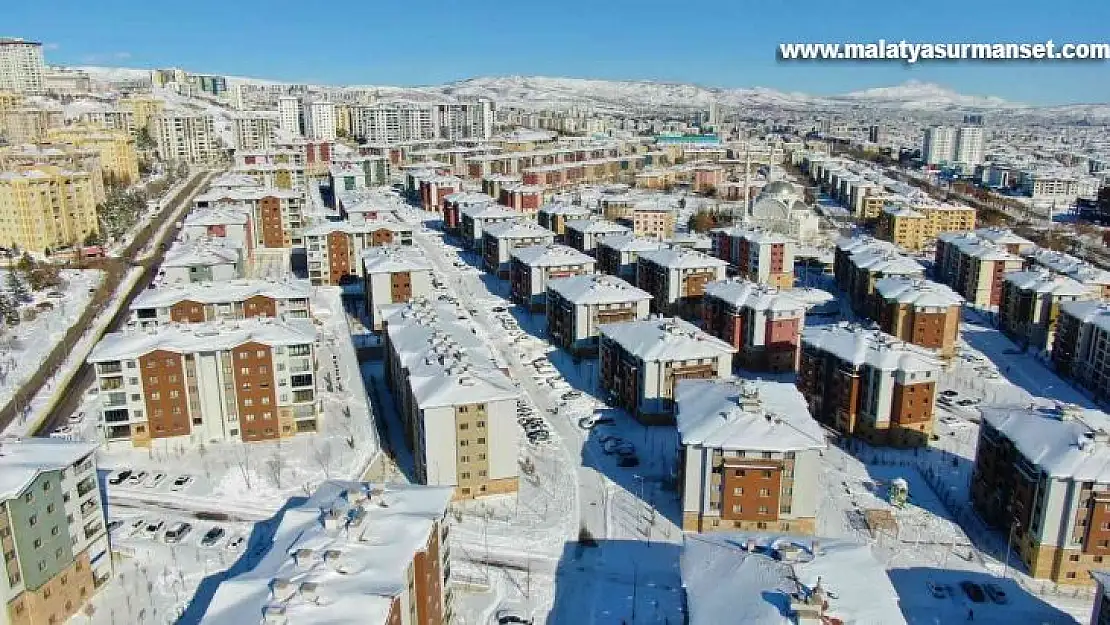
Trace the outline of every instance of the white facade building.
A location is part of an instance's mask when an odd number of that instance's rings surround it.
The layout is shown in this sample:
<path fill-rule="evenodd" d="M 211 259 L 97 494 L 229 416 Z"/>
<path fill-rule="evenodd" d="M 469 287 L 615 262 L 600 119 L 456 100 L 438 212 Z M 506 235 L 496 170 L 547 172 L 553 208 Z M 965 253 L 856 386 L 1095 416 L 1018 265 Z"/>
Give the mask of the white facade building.
<path fill-rule="evenodd" d="M 257 113 L 241 114 L 233 117 L 232 124 L 235 141 L 234 147 L 238 150 L 254 151 L 269 150 L 274 146 L 274 131 L 279 125 L 279 120 L 271 114 Z"/>
<path fill-rule="evenodd" d="M 336 121 L 335 104 L 329 101 L 315 100 L 304 105 L 305 135 L 309 138 L 316 140 L 323 140 L 334 141 L 336 137 Z"/>
<path fill-rule="evenodd" d="M 12 38 L 0 38 L 0 91 L 35 94 L 44 92 L 45 88 L 44 76 L 45 68 L 41 43 Z"/>
<path fill-rule="evenodd" d="M 296 137 L 303 136 L 302 127 L 302 104 L 299 98 L 292 96 L 284 96 L 278 98 L 278 105 L 279 127 L 284 131 Z"/>
<path fill-rule="evenodd" d="M 221 146 L 215 128 L 214 118 L 210 115 L 179 112 L 167 112 L 154 119 L 154 138 L 157 143 L 159 153 L 164 159 L 192 164 L 214 164 L 220 161 L 222 154 Z"/>
<path fill-rule="evenodd" d="M 957 139 L 956 128 L 943 126 L 936 126 L 926 129 L 922 146 L 922 161 L 928 165 L 952 163 L 956 155 Z"/>
<path fill-rule="evenodd" d="M 963 126 L 959 128 L 955 153 L 955 162 L 972 169 L 984 161 L 984 130 L 982 126 Z"/>

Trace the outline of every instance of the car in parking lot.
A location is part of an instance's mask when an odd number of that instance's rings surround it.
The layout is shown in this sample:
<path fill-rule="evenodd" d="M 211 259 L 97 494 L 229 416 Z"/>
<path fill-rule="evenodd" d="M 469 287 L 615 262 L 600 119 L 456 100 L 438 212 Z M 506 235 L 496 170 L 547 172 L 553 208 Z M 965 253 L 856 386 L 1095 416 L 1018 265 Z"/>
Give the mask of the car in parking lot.
<path fill-rule="evenodd" d="M 132 475 L 133 471 L 129 469 L 122 469 L 119 470 L 107 480 L 109 485 L 120 485 Z"/>
<path fill-rule="evenodd" d="M 145 533 L 153 537 L 157 535 L 163 528 L 165 524 L 164 520 L 156 519 L 147 524 L 144 529 Z"/>
<path fill-rule="evenodd" d="M 166 473 L 158 472 L 153 475 L 145 484 L 147 487 L 154 488 L 160 485 L 166 479 Z"/>
<path fill-rule="evenodd" d="M 959 583 L 960 587 L 970 600 L 975 603 L 983 603 L 986 598 L 983 588 L 979 584 L 966 580 Z"/>
<path fill-rule="evenodd" d="M 995 604 L 1004 604 L 1008 603 L 1008 599 L 1004 590 L 996 584 L 992 583 L 983 584 L 987 595 Z"/>
<path fill-rule="evenodd" d="M 950 389 L 946 389 L 940 392 L 941 395 L 947 397 L 955 397 L 959 395 L 957 391 Z"/>
<path fill-rule="evenodd" d="M 956 405 L 963 407 L 969 407 L 977 405 L 980 402 L 976 399 L 972 399 L 967 398 L 961 399 L 956 401 Z"/>
<path fill-rule="evenodd" d="M 226 550 L 235 551 L 240 550 L 243 546 L 245 542 L 245 536 L 239 535 L 229 541 L 226 546 Z"/>
<path fill-rule="evenodd" d="M 186 475 L 180 475 L 175 479 L 171 485 L 171 490 L 176 491 L 182 490 L 188 486 L 192 481 L 192 476 Z"/>
<path fill-rule="evenodd" d="M 135 486 L 139 485 L 145 480 L 148 475 L 147 471 L 138 471 L 130 476 L 127 481 L 127 484 Z"/>
<path fill-rule="evenodd" d="M 164 541 L 169 544 L 174 544 L 180 542 L 183 538 L 189 534 L 192 528 L 192 524 L 185 522 L 178 522 L 165 531 Z"/>
<path fill-rule="evenodd" d="M 225 530 L 218 526 L 213 526 L 204 534 L 200 542 L 201 546 L 209 547 L 214 546 L 225 535 Z"/>

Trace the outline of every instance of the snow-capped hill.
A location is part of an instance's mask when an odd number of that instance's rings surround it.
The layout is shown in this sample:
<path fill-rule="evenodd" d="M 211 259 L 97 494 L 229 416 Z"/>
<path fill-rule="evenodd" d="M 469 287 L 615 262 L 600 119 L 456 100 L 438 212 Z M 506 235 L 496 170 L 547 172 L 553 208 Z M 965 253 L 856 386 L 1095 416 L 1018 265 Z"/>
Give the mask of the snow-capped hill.
<path fill-rule="evenodd" d="M 949 88 L 933 83 L 911 80 L 897 86 L 873 88 L 849 93 L 837 98 L 846 100 L 865 101 L 872 104 L 885 104 L 899 106 L 903 108 L 927 108 L 953 106 L 980 108 L 1012 108 L 1024 106 L 993 96 L 975 96 L 961 94 Z"/>
<path fill-rule="evenodd" d="M 117 82 L 149 78 L 151 74 L 150 70 L 142 69 L 114 67 L 90 66 L 78 66 L 71 68 L 88 74 L 92 80 L 104 82 Z"/>

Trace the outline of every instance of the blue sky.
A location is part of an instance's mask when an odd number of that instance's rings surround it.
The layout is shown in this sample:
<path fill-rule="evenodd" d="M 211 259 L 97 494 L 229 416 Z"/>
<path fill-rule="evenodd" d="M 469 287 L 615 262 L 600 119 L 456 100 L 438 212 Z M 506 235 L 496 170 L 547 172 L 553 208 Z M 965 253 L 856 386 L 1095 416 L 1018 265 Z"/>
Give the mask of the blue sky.
<path fill-rule="evenodd" d="M 1060 42 L 1110 42 L 1110 3 L 1105 0 L 908 1 L 904 0 L 703 0 L 699 2 L 603 0 L 464 0 L 365 0 L 339 3 L 298 0 L 179 0 L 173 4 L 142 0 L 7 0 L 1 12 L 0 34 L 44 41 L 48 63 L 136 67 L 177 66 L 193 71 L 328 84 L 433 84 L 477 76 L 517 74 L 673 81 L 725 87 L 764 86 L 783 90 L 827 94 L 898 84 L 910 79 L 935 82 L 968 94 L 993 95 L 1028 103 L 1110 102 L 1110 61 L 1020 63 L 936 62 L 908 67 L 898 62 L 855 64 L 776 61 L 778 42 L 895 40 L 961 42 L 1055 41 Z"/>

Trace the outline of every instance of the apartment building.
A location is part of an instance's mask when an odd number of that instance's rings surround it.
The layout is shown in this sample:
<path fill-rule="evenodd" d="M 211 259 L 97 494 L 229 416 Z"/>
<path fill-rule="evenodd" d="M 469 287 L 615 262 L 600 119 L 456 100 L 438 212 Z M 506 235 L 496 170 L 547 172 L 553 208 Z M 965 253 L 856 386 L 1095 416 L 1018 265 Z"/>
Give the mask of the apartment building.
<path fill-rule="evenodd" d="M 275 248 L 287 248 L 304 245 L 305 215 L 305 198 L 301 193 L 288 189 L 263 186 L 243 186 L 232 188 L 211 188 L 194 198 L 194 205 L 199 208 L 221 208 L 241 211 L 249 216 L 250 247 Z"/>
<path fill-rule="evenodd" d="M 794 256 L 797 242 L 788 237 L 762 229 L 741 227 L 718 228 L 712 231 L 713 250 L 716 257 L 735 267 L 739 276 L 751 281 L 782 288 L 791 288 L 794 283 Z"/>
<path fill-rule="evenodd" d="M 544 205 L 539 208 L 536 215 L 537 223 L 541 226 L 555 233 L 557 242 L 564 243 L 566 221 L 586 219 L 590 217 L 591 211 L 586 207 L 558 202 L 552 202 Z"/>
<path fill-rule="evenodd" d="M 46 134 L 50 140 L 72 145 L 78 148 L 96 151 L 99 155 L 101 169 L 104 176 L 125 187 L 139 181 L 138 157 L 132 138 L 126 132 L 106 130 L 87 125 L 71 125 L 60 128 L 49 129 Z"/>
<path fill-rule="evenodd" d="M 967 206 L 945 205 L 926 203 L 917 203 L 910 205 L 892 202 L 888 202 L 880 214 L 876 230 L 877 235 L 882 239 L 893 243 L 903 249 L 911 251 L 919 251 L 935 246 L 938 235 L 947 232 L 969 232 L 975 229 L 976 210 Z"/>
<path fill-rule="evenodd" d="M 523 221 L 524 217 L 521 213 L 497 204 L 486 203 L 479 201 L 460 211 L 460 234 L 465 244 L 471 249 L 480 250 L 483 243 L 485 228 L 494 224 L 515 223 Z M 449 199 L 459 194 L 452 194 Z"/>
<path fill-rule="evenodd" d="M 509 278 L 510 264 L 513 250 L 524 247 L 554 245 L 554 234 L 548 230 L 530 222 L 506 222 L 488 225 L 484 230 L 481 248 L 485 270 L 505 279 Z"/>
<path fill-rule="evenodd" d="M 273 522 L 273 539 L 265 544 L 254 567 L 229 576 L 217 585 L 199 621 L 202 625 L 235 625 L 260 621 L 266 623 L 328 622 L 332 625 L 446 625 L 454 621 L 450 564 L 451 547 L 446 514 L 452 493 L 450 488 L 390 484 L 386 487 L 368 483 L 332 480 L 322 483 L 309 498 L 280 512 Z"/>
<path fill-rule="evenodd" d="M 660 206 L 637 206 L 632 209 L 627 217 L 618 219 L 617 224 L 627 227 L 634 236 L 660 241 L 668 240 L 674 233 L 675 218 L 674 211 L 668 207 Z"/>
<path fill-rule="evenodd" d="M 1044 351 L 1050 350 L 1054 343 L 1057 321 L 1061 305 L 1068 302 L 1096 299 L 1098 294 L 1088 286 L 1070 278 L 1041 269 L 1008 273 L 1003 276 L 1001 302 L 999 306 L 999 328 L 1016 343 L 1025 348 Z"/>
<path fill-rule="evenodd" d="M 105 105 L 101 107 L 82 111 L 78 119 L 82 125 L 86 125 L 102 129 L 120 131 L 134 137 L 139 130 L 134 121 L 134 114 L 130 111 Z"/>
<path fill-rule="evenodd" d="M 809 327 L 802 332 L 802 350 L 796 384 L 809 405 L 811 414 L 820 422 L 848 435 L 857 436 L 873 444 L 909 447 L 926 445 L 933 431 L 933 410 L 940 364 L 929 350 L 897 339 L 880 331 L 842 325 Z"/>
<path fill-rule="evenodd" d="M 624 226 L 604 220 L 585 218 L 583 219 L 566 219 L 562 222 L 564 230 L 563 237 L 563 243 L 583 253 L 593 255 L 599 242 L 607 237 L 631 234 L 630 229 Z"/>
<path fill-rule="evenodd" d="M 640 252 L 637 257 L 636 286 L 653 296 L 651 307 L 653 312 L 693 319 L 699 315 L 701 302 L 708 282 L 725 279 L 728 266 L 726 262 L 695 250 L 677 247 Z"/>
<path fill-rule="evenodd" d="M 17 166 L 12 170 L 0 172 L 0 244 L 38 253 L 83 243 L 86 237 L 98 232 L 96 186 L 87 172 L 71 170 L 51 165 Z"/>
<path fill-rule="evenodd" d="M 1033 247 L 1023 254 L 1027 266 L 1031 268 L 1041 268 L 1075 280 L 1086 286 L 1102 299 L 1110 299 L 1110 272 L 1094 266 L 1080 259 L 1065 253 L 1046 249 Z"/>
<path fill-rule="evenodd" d="M 128 325 L 149 328 L 181 323 L 199 323 L 260 317 L 295 319 L 307 319 L 311 317 L 310 288 L 308 281 L 291 279 L 278 281 L 244 279 L 227 281 L 163 285 L 142 291 L 131 303 Z"/>
<path fill-rule="evenodd" d="M 1006 535 L 1013 551 L 1026 566 L 1032 577 L 1072 585 L 1092 584 L 1088 572 L 1106 567 L 1103 561 L 1110 553 L 1110 477 L 1106 467 L 1110 461 L 1110 417 L 1102 412 L 1069 405 L 1041 406 L 1027 407 L 984 406 L 971 482 L 971 501 L 979 515 L 990 525 Z"/>
<path fill-rule="evenodd" d="M 22 167 L 34 167 L 40 165 L 51 165 L 67 171 L 80 171 L 88 173 L 93 194 L 98 204 L 106 198 L 106 192 L 99 151 L 63 144 L 47 143 L 27 144 L 0 147 L 0 170 L 16 170 Z"/>
<path fill-rule="evenodd" d="M 991 310 L 1001 306 L 1003 278 L 1005 274 L 1024 269 L 1024 260 L 1009 249 L 1020 249 L 1020 242 L 997 244 L 975 233 L 949 233 L 938 236 L 934 267 L 938 279 L 951 287 L 964 298 L 969 305 L 977 308 Z"/>
<path fill-rule="evenodd" d="M 350 191 L 385 185 L 389 183 L 390 171 L 388 161 L 381 157 L 371 156 L 362 156 L 347 160 L 331 162 L 328 168 L 328 173 L 332 189 L 336 191 Z"/>
<path fill-rule="evenodd" d="M 901 254 L 893 244 L 868 237 L 843 238 L 837 242 L 834 259 L 834 273 L 838 287 L 847 294 L 852 308 L 857 314 L 869 318 L 875 318 L 877 314 L 875 307 L 875 284 L 881 279 L 891 276 L 901 276 L 913 278 L 920 278 L 924 276 L 924 267 L 912 258 Z"/>
<path fill-rule="evenodd" d="M 616 235 L 607 237 L 597 242 L 595 252 L 598 262 L 598 270 L 603 273 L 618 277 L 631 283 L 635 283 L 639 254 L 662 249 L 665 245 L 660 242 L 636 237 L 629 235 Z"/>
<path fill-rule="evenodd" d="M 196 208 L 189 212 L 183 221 L 178 237 L 183 240 L 199 240 L 208 238 L 225 239 L 242 248 L 247 259 L 253 258 L 255 244 L 254 235 L 255 228 L 252 215 L 246 210 L 235 207 L 214 206 L 205 208 Z"/>
<path fill-rule="evenodd" d="M 682 530 L 693 532 L 736 530 L 788 532 L 792 534 L 814 534 L 820 498 L 821 453 L 826 447 L 824 430 L 810 415 L 805 399 L 791 383 L 741 380 L 681 380 L 676 386 L 676 421 L 682 447 L 679 458 L 678 481 L 681 486 Z"/>
<path fill-rule="evenodd" d="M 550 280 L 572 276 L 595 274 L 595 259 L 564 245 L 550 244 L 515 248 L 511 253 L 510 268 L 510 287 L 512 301 L 530 311 L 545 310 L 547 289 Z"/>
<path fill-rule="evenodd" d="M 1056 202 L 1067 205 L 1073 203 L 1079 194 L 1079 178 L 1069 173 L 1054 171 L 1036 171 L 1027 173 L 1021 177 L 1021 190 L 1032 199 Z"/>
<path fill-rule="evenodd" d="M 649 317 L 651 295 L 614 276 L 593 274 L 584 274 L 552 279 L 547 283 L 546 306 L 546 318 L 548 335 L 552 342 L 576 355 L 596 353 L 598 348 L 599 327 L 605 324 L 644 320 Z"/>
<path fill-rule="evenodd" d="M 797 367 L 800 350 L 800 336 L 805 324 L 805 315 L 809 305 L 804 298 L 793 294 L 791 290 L 748 281 L 740 277 L 709 282 L 705 287 L 701 315 L 705 331 L 731 345 L 737 351 L 733 363 L 747 370 L 777 372 L 794 371 Z"/>
<path fill-rule="evenodd" d="M 370 317 L 373 331 L 380 331 L 382 327 L 382 308 L 394 304 L 403 304 L 419 298 L 426 298 L 432 296 L 433 267 L 426 259 L 422 250 L 410 246 L 406 247 L 390 245 L 369 248 L 362 252 L 363 282 L 366 310 Z"/>
<path fill-rule="evenodd" d="M 400 222 L 382 219 L 357 223 L 346 221 L 325 221 L 307 229 L 304 236 L 309 277 L 312 285 L 338 285 L 360 282 L 364 275 L 361 258 L 366 250 L 381 246 L 410 246 L 414 243 L 412 225 Z"/>
<path fill-rule="evenodd" d="M 652 318 L 643 320 L 604 324 L 599 327 L 600 388 L 609 394 L 615 403 L 646 425 L 674 424 L 675 388 L 679 380 L 724 378 L 729 377 L 735 348 L 707 334 L 688 322 L 672 318 Z"/>
<path fill-rule="evenodd" d="M 935 126 L 925 130 L 921 153 L 923 162 L 928 165 L 945 165 L 954 163 L 957 144 L 957 134 L 955 128 L 943 126 Z"/>
<path fill-rule="evenodd" d="M 235 143 L 233 147 L 238 151 L 256 151 L 269 150 L 274 147 L 274 133 L 280 126 L 280 119 L 272 115 L 259 112 L 241 113 L 232 116 L 232 129 Z"/>
<path fill-rule="evenodd" d="M 373 221 L 391 221 L 396 220 L 410 208 L 394 189 L 386 187 L 375 187 L 371 188 L 359 188 L 352 191 L 344 190 L 333 190 L 335 197 L 335 204 L 341 218 L 354 223 L 363 223 Z"/>
<path fill-rule="evenodd" d="M 224 151 L 217 134 L 213 117 L 208 114 L 166 111 L 154 117 L 152 133 L 160 156 L 166 160 L 198 165 L 212 165 L 220 163 L 224 157 Z"/>
<path fill-rule="evenodd" d="M 46 71 L 43 54 L 43 47 L 41 43 L 17 38 L 0 37 L 0 91 L 7 91 L 22 94 L 39 94 L 45 92 L 44 75 Z"/>
<path fill-rule="evenodd" d="M 304 151 L 287 147 L 260 151 L 238 151 L 234 156 L 233 172 L 250 176 L 259 186 L 304 192 L 307 188 L 307 159 Z"/>
<path fill-rule="evenodd" d="M 96 445 L 49 438 L 25 438 L 5 437 L 0 444 L 0 475 L 4 476 L 0 490 L 0 544 L 3 548 L 5 574 L 0 576 L 0 622 L 13 625 L 41 625 L 66 622 L 83 608 L 97 590 L 111 578 L 113 565 L 95 459 Z"/>
<path fill-rule="evenodd" d="M 303 120 L 302 103 L 299 97 L 293 96 L 283 96 L 278 98 L 277 102 L 278 112 L 278 125 L 281 130 L 294 137 L 303 136 Z"/>
<path fill-rule="evenodd" d="M 336 109 L 334 103 L 323 100 L 314 100 L 303 104 L 304 130 L 305 136 L 311 139 L 331 141 L 336 140 Z"/>
<path fill-rule="evenodd" d="M 498 198 L 500 204 L 525 215 L 532 216 L 536 214 L 539 208 L 543 203 L 546 188 L 542 186 L 518 184 L 501 185 Z"/>
<path fill-rule="evenodd" d="M 317 430 L 321 407 L 317 398 L 315 344 L 317 333 L 311 320 L 255 317 L 231 321 L 225 320 L 163 326 L 153 330 L 128 330 L 106 334 L 87 358 L 95 369 L 97 385 L 104 400 L 99 425 L 105 442 L 128 441 L 135 447 L 149 447 L 161 438 L 198 444 L 214 441 L 236 441 L 249 442 L 279 439 Z"/>
<path fill-rule="evenodd" d="M 49 129 L 64 126 L 64 112 L 59 109 L 20 107 L 0 112 L 0 136 L 4 136 L 9 144 L 31 143 L 40 141 L 45 139 Z"/>
<path fill-rule="evenodd" d="M 982 126 L 976 125 L 960 126 L 958 131 L 954 159 L 962 168 L 973 170 L 978 165 L 982 164 L 984 160 L 984 131 Z"/>
<path fill-rule="evenodd" d="M 371 105 L 354 105 L 350 107 L 350 135 L 361 142 L 375 143 L 393 143 L 436 138 L 437 132 L 434 109 L 422 104 L 397 102 Z"/>
<path fill-rule="evenodd" d="M 516 408 L 521 392 L 503 371 L 496 357 L 483 340 L 473 334 L 469 326 L 458 321 L 466 312 L 460 307 L 422 299 L 387 309 L 383 321 L 387 377 L 416 465 L 416 481 L 424 484 L 455 487 L 455 497 L 460 499 L 514 492 L 518 489 L 518 458 L 520 446 L 520 428 L 516 421 Z"/>
<path fill-rule="evenodd" d="M 467 169 L 467 176 L 473 179 L 480 179 L 492 174 L 511 175 L 521 175 L 521 181 L 527 184 L 545 184 L 549 173 L 552 180 L 565 180 L 567 172 L 565 169 L 553 169 L 548 172 L 534 171 L 527 178 L 523 175 L 526 170 L 542 166 L 563 165 L 572 166 L 592 161 L 605 163 L 610 158 L 619 166 L 621 162 L 618 158 L 622 148 L 618 143 L 606 143 L 590 142 L 578 145 L 551 147 L 545 147 L 541 149 L 511 150 L 489 154 L 472 156 L 466 159 Z M 588 182 L 584 177 L 584 168 L 581 167 L 573 172 L 575 181 Z"/>
<path fill-rule="evenodd" d="M 462 213 L 470 211 L 478 211 L 483 208 L 490 207 L 495 204 L 495 198 L 485 193 L 461 191 L 445 197 L 443 201 L 442 222 L 445 231 L 452 234 L 460 234 L 462 226 Z"/>
<path fill-rule="evenodd" d="M 422 208 L 426 211 L 442 212 L 445 198 L 461 190 L 462 186 L 461 180 L 454 176 L 434 174 L 420 176 L 418 182 L 418 195 Z"/>
<path fill-rule="evenodd" d="M 1060 305 L 1051 357 L 1057 372 L 1093 394 L 1097 401 L 1110 398 L 1110 303 L 1088 300 L 1064 303 Z"/>
<path fill-rule="evenodd" d="M 945 285 L 921 278 L 902 276 L 890 276 L 879 280 L 875 284 L 875 319 L 882 331 L 906 342 L 935 350 L 942 358 L 950 358 L 955 354 L 964 299 Z"/>
<path fill-rule="evenodd" d="M 231 280 L 245 277 L 245 250 L 233 240 L 220 238 L 205 238 L 192 240 L 178 240 L 167 250 L 155 281 L 159 284 L 172 285 Z"/>
<path fill-rule="evenodd" d="M 133 94 L 122 98 L 118 102 L 119 108 L 132 114 L 135 129 L 151 128 L 155 119 L 161 116 L 165 110 L 165 101 L 151 96 Z"/>

